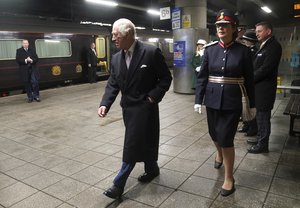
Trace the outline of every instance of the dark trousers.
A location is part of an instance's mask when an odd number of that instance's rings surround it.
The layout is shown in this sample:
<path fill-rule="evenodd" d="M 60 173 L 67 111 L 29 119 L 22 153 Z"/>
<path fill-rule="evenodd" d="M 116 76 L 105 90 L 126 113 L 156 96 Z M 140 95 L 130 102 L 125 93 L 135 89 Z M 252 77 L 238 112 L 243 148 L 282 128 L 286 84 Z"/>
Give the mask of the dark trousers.
<path fill-rule="evenodd" d="M 113 182 L 115 186 L 116 186 L 119 188 L 124 188 L 126 184 L 126 182 L 131 172 L 135 166 L 136 163 L 135 162 L 131 163 L 124 162 L 123 161 L 122 166 L 117 176 L 115 177 Z M 157 170 L 158 168 L 158 166 L 157 161 L 153 161 L 149 162 L 145 162 L 145 164 L 144 168 L 146 173 L 150 173 Z"/>
<path fill-rule="evenodd" d="M 96 82 L 96 67 L 92 67 L 94 66 L 88 68 L 88 81 L 91 83 Z"/>
<path fill-rule="evenodd" d="M 31 99 L 39 97 L 39 84 L 37 78 L 34 73 L 30 70 L 28 72 L 28 78 L 26 82 L 24 83 L 27 94 L 28 99 Z"/>
<path fill-rule="evenodd" d="M 271 131 L 271 121 L 270 123 L 271 115 L 271 110 L 267 111 L 257 111 L 256 116 L 257 125 L 258 129 L 257 137 L 258 141 L 258 145 L 263 146 L 268 146 L 269 138 Z"/>

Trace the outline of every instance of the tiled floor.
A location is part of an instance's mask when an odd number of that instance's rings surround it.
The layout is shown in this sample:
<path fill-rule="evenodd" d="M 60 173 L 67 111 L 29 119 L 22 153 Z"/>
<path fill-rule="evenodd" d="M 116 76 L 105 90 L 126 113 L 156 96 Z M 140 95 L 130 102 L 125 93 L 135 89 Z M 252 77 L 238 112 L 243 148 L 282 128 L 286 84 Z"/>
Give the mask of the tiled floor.
<path fill-rule="evenodd" d="M 270 140 L 270 153 L 257 155 L 247 154 L 246 138 L 241 133 L 237 133 L 235 141 L 236 148 L 235 177 L 237 190 L 233 195 L 226 198 L 220 196 L 220 189 L 222 184 L 224 169 L 217 170 L 213 168 L 215 149 L 207 132 L 206 114 L 199 115 L 193 112 L 193 95 L 175 94 L 171 88 L 160 105 L 161 131 L 159 163 L 161 170 L 161 175 L 148 184 L 141 184 L 137 182 L 137 178 L 143 171 L 143 164 L 137 164 L 127 183 L 123 201 L 115 201 L 104 196 L 103 191 L 111 185 L 113 178 L 120 167 L 121 163 L 124 130 L 118 98 L 106 118 L 101 119 L 96 115 L 100 97 L 103 93 L 105 82 L 94 83 L 41 91 L 42 102 L 27 104 L 24 95 L 17 95 L 0 99 L 0 207 L 25 208 L 69 208 L 73 207 L 84 208 L 99 208 L 103 207 L 112 208 L 147 208 L 151 207 L 172 208 L 203 208 L 207 207 L 216 208 L 228 207 L 279 208 L 293 208 L 300 207 L 300 145 L 299 138 L 288 136 L 289 120 L 288 116 L 283 115 L 283 111 L 287 103 L 287 99 L 277 99 L 272 118 L 272 132 Z"/>

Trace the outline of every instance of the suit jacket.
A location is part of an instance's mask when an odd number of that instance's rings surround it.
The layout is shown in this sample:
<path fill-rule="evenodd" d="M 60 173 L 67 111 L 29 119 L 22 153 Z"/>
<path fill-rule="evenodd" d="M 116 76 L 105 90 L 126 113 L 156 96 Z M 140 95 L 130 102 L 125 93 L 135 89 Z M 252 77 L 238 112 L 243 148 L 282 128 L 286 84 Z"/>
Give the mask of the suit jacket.
<path fill-rule="evenodd" d="M 282 51 L 281 45 L 277 41 L 274 37 L 271 37 L 264 45 L 261 49 L 257 51 L 254 61 L 254 71 L 255 93 L 255 98 L 256 106 L 257 110 L 264 111 L 272 110 L 275 101 L 276 95 L 277 82 L 278 68 L 280 62 Z"/>
<path fill-rule="evenodd" d="M 98 59 L 96 55 L 92 49 L 90 48 L 89 47 L 87 54 L 87 64 L 91 64 L 91 67 L 96 67 L 98 62 Z"/>
<path fill-rule="evenodd" d="M 125 55 L 123 50 L 112 56 L 110 76 L 108 80 L 100 106 L 106 106 L 108 111 L 120 91 L 122 95 L 120 103 L 123 111 L 123 117 L 126 130 L 123 154 L 123 161 L 127 162 L 150 161 L 156 161 L 158 157 L 159 133 L 159 113 L 158 104 L 162 99 L 166 92 L 169 88 L 172 80 L 171 74 L 160 50 L 153 46 L 147 45 L 137 41 L 135 47 L 129 69 L 126 68 Z M 153 103 L 149 102 L 148 97 L 151 97 L 155 102 Z"/>
<path fill-rule="evenodd" d="M 209 76 L 228 77 L 237 78 L 244 77 L 246 83 L 244 83 L 250 102 L 250 108 L 255 106 L 254 97 L 253 66 L 252 63 L 250 49 L 240 43 L 234 42 L 228 47 L 224 47 L 222 43 L 217 42 L 206 47 L 204 54 L 204 60 L 201 66 L 201 69 L 198 75 L 196 89 L 195 104 L 202 104 L 205 95 L 205 100 L 204 102 L 207 107 L 218 110 L 234 110 L 242 108 L 242 97 L 241 90 L 238 84 L 225 84 L 213 83 L 208 81 Z"/>
<path fill-rule="evenodd" d="M 16 50 L 16 62 L 19 64 L 19 68 L 22 81 L 27 82 L 28 82 L 28 77 L 29 73 L 34 73 L 34 74 L 38 80 L 39 78 L 39 74 L 37 66 L 36 68 L 36 63 L 37 63 L 39 59 L 34 49 L 30 48 L 29 47 L 27 53 L 23 47 Z M 33 63 L 26 63 L 25 60 L 28 56 L 29 57 L 33 60 Z"/>

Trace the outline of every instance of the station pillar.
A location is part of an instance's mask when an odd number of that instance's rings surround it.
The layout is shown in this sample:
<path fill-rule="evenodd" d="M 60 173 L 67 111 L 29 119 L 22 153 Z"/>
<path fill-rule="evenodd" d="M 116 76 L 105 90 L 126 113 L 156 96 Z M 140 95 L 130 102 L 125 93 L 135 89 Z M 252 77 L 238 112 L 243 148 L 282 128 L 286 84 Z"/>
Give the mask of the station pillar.
<path fill-rule="evenodd" d="M 209 32 L 207 28 L 207 0 L 192 0 L 188 1 L 184 0 L 175 0 L 175 7 L 181 9 L 181 17 L 187 17 L 190 24 L 185 25 L 184 21 L 186 20 L 182 19 L 182 25 L 180 29 L 173 29 L 174 48 L 174 52 L 173 87 L 174 92 L 178 93 L 189 94 L 193 94 L 196 92 L 192 88 L 192 80 L 195 73 L 194 69 L 192 68 L 191 61 L 196 49 L 196 43 L 198 39 L 205 39 L 207 42 L 209 37 Z M 179 55 L 178 53 L 183 53 Z"/>

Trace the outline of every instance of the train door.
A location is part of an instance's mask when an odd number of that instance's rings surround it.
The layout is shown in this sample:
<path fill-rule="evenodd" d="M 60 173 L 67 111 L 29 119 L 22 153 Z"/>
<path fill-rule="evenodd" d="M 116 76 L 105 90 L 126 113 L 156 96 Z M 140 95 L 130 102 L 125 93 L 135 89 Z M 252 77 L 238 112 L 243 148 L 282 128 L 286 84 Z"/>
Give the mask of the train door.
<path fill-rule="evenodd" d="M 109 73 L 109 53 L 107 45 L 107 41 L 105 37 L 99 36 L 95 39 L 97 58 L 98 56 L 99 62 L 99 67 L 97 67 L 97 71 L 96 73 L 98 77 L 105 76 L 107 76 Z"/>

